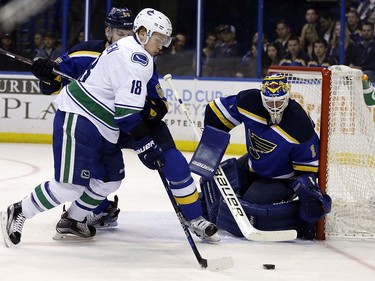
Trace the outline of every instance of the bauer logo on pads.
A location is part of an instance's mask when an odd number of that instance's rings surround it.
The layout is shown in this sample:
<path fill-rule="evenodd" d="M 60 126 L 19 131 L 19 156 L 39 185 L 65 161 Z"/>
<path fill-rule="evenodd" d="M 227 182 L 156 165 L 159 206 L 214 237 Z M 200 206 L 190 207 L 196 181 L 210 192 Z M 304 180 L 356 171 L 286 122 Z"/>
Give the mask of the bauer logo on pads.
<path fill-rule="evenodd" d="M 141 53 L 133 53 L 131 58 L 133 62 L 141 64 L 141 65 L 146 66 L 148 65 L 148 58 L 145 54 Z"/>

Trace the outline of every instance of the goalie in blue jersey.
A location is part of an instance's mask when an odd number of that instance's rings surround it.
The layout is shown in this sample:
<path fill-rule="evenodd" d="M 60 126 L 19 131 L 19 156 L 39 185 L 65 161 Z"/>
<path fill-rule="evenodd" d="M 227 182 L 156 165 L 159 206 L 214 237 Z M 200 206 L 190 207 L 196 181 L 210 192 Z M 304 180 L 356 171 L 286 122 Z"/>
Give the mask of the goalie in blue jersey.
<path fill-rule="evenodd" d="M 260 88 L 241 91 L 236 95 L 218 98 L 209 103 L 206 108 L 204 120 L 205 128 L 202 140 L 209 139 L 209 132 L 213 129 L 228 132 L 238 125 L 243 124 L 245 129 L 247 153 L 238 159 L 233 158 L 225 161 L 221 164 L 246 213 L 256 228 L 263 230 L 297 229 L 300 235 L 310 239 L 314 238 L 315 234 L 314 223 L 322 218 L 331 210 L 331 198 L 320 191 L 316 176 L 319 164 L 319 139 L 314 129 L 314 123 L 302 107 L 294 100 L 290 98 L 290 85 L 283 74 L 274 74 L 265 77 Z M 219 227 L 230 232 L 235 235 L 242 236 L 228 208 L 224 203 L 214 181 L 206 178 L 202 177 L 201 186 L 203 198 L 202 202 L 207 210 L 207 217 Z M 206 166 L 211 166 L 210 160 L 207 160 Z M 201 158 L 195 162 L 204 163 Z"/>

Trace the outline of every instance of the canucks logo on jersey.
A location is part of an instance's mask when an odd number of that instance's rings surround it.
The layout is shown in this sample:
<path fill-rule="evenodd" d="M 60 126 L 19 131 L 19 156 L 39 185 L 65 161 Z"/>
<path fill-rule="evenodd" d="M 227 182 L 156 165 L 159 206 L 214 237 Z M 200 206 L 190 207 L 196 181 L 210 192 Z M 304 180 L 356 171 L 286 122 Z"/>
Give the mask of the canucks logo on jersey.
<path fill-rule="evenodd" d="M 148 58 L 145 54 L 136 52 L 137 53 L 133 53 L 131 59 L 133 62 L 138 63 L 144 66 L 147 66 L 148 64 Z"/>

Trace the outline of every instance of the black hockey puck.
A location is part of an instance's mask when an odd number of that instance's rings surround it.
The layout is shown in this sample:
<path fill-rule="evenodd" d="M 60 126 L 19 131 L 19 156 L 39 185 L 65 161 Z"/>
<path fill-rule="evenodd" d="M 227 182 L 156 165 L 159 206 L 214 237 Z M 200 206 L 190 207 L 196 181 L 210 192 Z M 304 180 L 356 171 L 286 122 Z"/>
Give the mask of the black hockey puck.
<path fill-rule="evenodd" d="M 263 264 L 263 268 L 267 270 L 271 270 L 275 269 L 275 265 L 273 264 Z"/>

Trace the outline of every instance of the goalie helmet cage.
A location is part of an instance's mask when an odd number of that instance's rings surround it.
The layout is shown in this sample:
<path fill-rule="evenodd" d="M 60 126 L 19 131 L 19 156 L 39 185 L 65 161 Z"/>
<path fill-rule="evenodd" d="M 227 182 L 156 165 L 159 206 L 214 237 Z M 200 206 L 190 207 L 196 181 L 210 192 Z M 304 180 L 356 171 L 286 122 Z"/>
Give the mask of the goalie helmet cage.
<path fill-rule="evenodd" d="M 317 222 L 317 239 L 322 240 L 328 238 L 348 238 L 375 239 L 375 126 L 372 115 L 364 100 L 362 86 L 362 71 L 342 65 L 336 65 L 329 68 L 305 67 L 271 66 L 268 73 L 284 73 L 291 84 L 291 97 L 298 101 L 309 114 L 316 126 L 316 131 L 320 137 L 319 184 L 322 190 L 332 197 L 332 209 L 325 219 Z"/>

